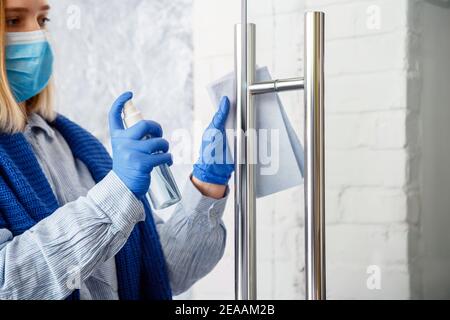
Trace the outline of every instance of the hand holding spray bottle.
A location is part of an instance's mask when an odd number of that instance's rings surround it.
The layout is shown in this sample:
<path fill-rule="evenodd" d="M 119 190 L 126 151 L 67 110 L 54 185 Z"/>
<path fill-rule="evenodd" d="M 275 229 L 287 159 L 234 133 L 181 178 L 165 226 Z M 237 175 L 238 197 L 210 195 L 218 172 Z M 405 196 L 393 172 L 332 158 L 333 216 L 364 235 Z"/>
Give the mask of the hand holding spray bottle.
<path fill-rule="evenodd" d="M 153 169 L 151 173 L 151 186 L 149 191 L 147 197 L 155 210 L 165 209 L 181 201 L 181 195 L 171 171 L 168 165 L 165 164 Z M 130 128 L 132 127 L 144 119 L 141 112 L 134 106 L 130 99 L 126 104 L 123 110 L 123 121 L 126 128 Z M 151 139 L 151 136 L 148 136 L 147 139 Z"/>

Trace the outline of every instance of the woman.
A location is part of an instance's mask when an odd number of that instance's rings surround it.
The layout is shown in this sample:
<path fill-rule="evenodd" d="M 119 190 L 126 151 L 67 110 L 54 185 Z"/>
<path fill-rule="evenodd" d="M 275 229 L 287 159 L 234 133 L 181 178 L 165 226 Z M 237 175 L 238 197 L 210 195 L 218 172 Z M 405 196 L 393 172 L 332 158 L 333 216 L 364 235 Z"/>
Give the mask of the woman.
<path fill-rule="evenodd" d="M 173 217 L 166 223 L 152 213 L 144 196 L 150 187 L 150 173 L 155 166 L 172 163 L 168 142 L 162 138 L 162 129 L 156 122 L 144 121 L 127 130 L 123 128 L 121 113 L 125 103 L 132 98 L 132 93 L 125 93 L 114 103 L 110 113 L 110 126 L 113 155 L 112 160 L 100 143 L 90 134 L 52 109 L 51 83 L 53 55 L 45 33 L 50 8 L 46 0 L 0 0 L 0 249 L 0 299 L 170 299 L 172 295 L 184 292 L 213 269 L 223 255 L 225 240 L 225 230 L 222 218 L 228 192 L 227 185 L 233 171 L 234 165 L 217 164 L 202 153 L 187 184 L 182 202 L 176 207 Z M 213 147 L 226 150 L 221 138 L 230 107 L 228 99 L 224 98 L 202 143 L 203 148 Z M 150 134 L 153 138 L 149 140 L 142 139 Z"/>

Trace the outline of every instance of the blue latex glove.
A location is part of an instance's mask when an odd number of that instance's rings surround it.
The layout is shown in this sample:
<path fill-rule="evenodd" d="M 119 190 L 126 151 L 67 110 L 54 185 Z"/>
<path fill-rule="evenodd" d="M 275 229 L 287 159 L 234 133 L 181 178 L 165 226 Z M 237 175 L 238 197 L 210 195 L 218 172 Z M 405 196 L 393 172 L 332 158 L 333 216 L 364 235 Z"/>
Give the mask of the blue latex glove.
<path fill-rule="evenodd" d="M 194 166 L 193 176 L 201 181 L 212 184 L 221 185 L 227 185 L 234 170 L 234 165 L 227 155 L 228 154 L 225 126 L 230 110 L 230 102 L 227 97 L 223 97 L 218 111 L 215 115 L 211 123 L 203 135 L 199 159 Z"/>
<path fill-rule="evenodd" d="M 113 170 L 116 174 L 135 195 L 138 198 L 143 197 L 149 190 L 151 179 L 150 174 L 152 170 L 162 164 L 173 165 L 172 156 L 168 153 L 169 147 L 169 143 L 165 140 L 161 138 L 163 134 L 161 126 L 157 123 L 152 121 L 142 121 L 128 129 L 124 128 L 122 117 L 122 112 L 126 102 L 132 99 L 133 94 L 129 92 L 122 95 L 114 102 L 109 115 L 111 138 L 113 153 Z M 153 137 L 150 139 L 145 139 L 149 136 Z"/>

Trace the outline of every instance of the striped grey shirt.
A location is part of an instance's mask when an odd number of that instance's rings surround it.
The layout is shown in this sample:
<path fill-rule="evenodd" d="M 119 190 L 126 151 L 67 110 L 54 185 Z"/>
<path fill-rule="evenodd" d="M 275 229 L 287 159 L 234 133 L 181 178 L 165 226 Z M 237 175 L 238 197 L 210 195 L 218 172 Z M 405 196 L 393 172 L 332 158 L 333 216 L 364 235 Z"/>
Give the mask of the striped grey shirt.
<path fill-rule="evenodd" d="M 40 116 L 32 114 L 24 135 L 30 143 L 60 205 L 60 209 L 22 235 L 15 238 L 7 229 L 0 229 L 0 299 L 64 299 L 75 289 L 80 288 L 81 300 L 117 300 L 119 297 L 115 262 L 114 257 L 126 242 L 136 223 L 144 220 L 145 214 L 142 204 L 113 172 L 96 185 L 86 166 L 80 161 L 74 158 L 68 145 L 60 133 L 51 127 Z M 171 218 L 166 223 L 154 213 L 154 216 L 167 264 L 172 290 L 175 295 L 184 292 L 213 269 L 224 254 L 226 231 L 222 218 L 227 198 L 216 200 L 202 196 L 189 179 L 186 185 L 182 201 L 176 208 Z"/>

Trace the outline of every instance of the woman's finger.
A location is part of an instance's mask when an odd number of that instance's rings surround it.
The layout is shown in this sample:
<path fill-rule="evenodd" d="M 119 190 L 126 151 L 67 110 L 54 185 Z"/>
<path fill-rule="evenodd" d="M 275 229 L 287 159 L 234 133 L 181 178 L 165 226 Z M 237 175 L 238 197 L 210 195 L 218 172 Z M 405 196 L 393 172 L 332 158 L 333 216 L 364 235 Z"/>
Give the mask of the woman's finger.
<path fill-rule="evenodd" d="M 223 97 L 221 100 L 220 104 L 219 109 L 215 115 L 213 121 L 213 123 L 214 127 L 220 130 L 224 130 L 226 122 L 229 115 L 230 109 L 230 102 L 228 98 L 229 97 Z"/>
<path fill-rule="evenodd" d="M 125 105 L 128 101 L 132 99 L 133 95 L 133 93 L 129 92 L 125 92 L 127 93 L 122 94 L 113 104 L 110 111 L 109 116 L 110 131 L 112 132 L 118 130 L 123 130 L 124 128 L 122 117 L 122 112 Z"/>
<path fill-rule="evenodd" d="M 141 140 L 145 138 L 150 136 L 156 138 L 162 137 L 163 131 L 161 125 L 156 122 L 147 120 L 142 120 L 132 127 L 124 131 L 122 137 L 137 140 Z"/>
<path fill-rule="evenodd" d="M 169 142 L 166 140 L 162 138 L 151 138 L 151 139 L 139 141 L 131 140 L 130 139 L 127 143 L 128 148 L 137 151 L 148 154 L 154 154 L 160 152 L 165 153 L 169 151 Z"/>

